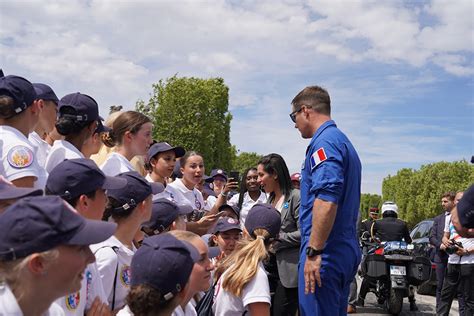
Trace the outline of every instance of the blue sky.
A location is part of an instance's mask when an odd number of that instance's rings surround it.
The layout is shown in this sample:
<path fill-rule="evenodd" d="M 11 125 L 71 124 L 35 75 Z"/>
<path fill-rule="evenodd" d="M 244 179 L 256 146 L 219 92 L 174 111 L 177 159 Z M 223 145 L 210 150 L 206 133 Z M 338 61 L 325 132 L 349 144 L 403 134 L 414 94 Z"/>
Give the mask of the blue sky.
<path fill-rule="evenodd" d="M 92 95 L 100 104 L 102 113 L 105 117 L 111 104 L 121 104 L 132 110 L 137 99 L 148 99 L 152 83 L 175 74 L 200 77 L 223 77 L 230 90 L 230 110 L 233 115 L 230 141 L 242 151 L 252 151 L 262 154 L 277 152 L 284 156 L 291 172 L 299 170 L 308 141 L 301 139 L 288 117 L 291 99 L 305 86 L 317 84 L 327 88 L 332 98 L 333 119 L 352 141 L 359 153 L 363 166 L 362 192 L 381 193 L 382 178 L 404 167 L 417 168 L 424 164 L 439 161 L 469 160 L 474 151 L 473 51 L 474 47 L 473 17 L 474 10 L 472 1 L 322 1 L 72 1 L 7 1 L 0 1 L 0 66 L 6 74 L 22 75 L 32 81 L 50 84 L 60 96 L 77 91 Z"/>

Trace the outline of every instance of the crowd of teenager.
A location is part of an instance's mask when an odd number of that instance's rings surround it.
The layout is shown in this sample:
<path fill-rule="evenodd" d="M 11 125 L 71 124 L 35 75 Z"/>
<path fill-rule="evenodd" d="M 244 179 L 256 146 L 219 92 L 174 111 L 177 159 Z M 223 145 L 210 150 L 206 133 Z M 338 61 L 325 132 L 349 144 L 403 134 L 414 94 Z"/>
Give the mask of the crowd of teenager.
<path fill-rule="evenodd" d="M 153 139 L 153 121 L 142 113 L 115 108 L 105 121 L 99 114 L 99 106 L 92 96 L 77 92 L 68 94 L 59 99 L 51 87 L 43 83 L 34 83 L 15 75 L 0 75 L 0 315 L 301 315 L 345 315 L 348 311 L 348 297 L 361 257 L 356 227 L 360 203 L 361 163 L 354 147 L 331 118 L 331 101 L 326 89 L 316 86 L 305 87 L 292 101 L 290 117 L 303 138 L 311 139 L 300 173 L 291 175 L 283 158 L 275 153 L 268 154 L 240 175 L 228 170 L 213 168 L 207 176 L 204 157 L 193 149 Z M 447 312 L 459 285 L 463 288 L 466 310 L 472 313 L 472 244 L 467 244 L 456 251 L 461 258 L 456 264 L 449 259 L 440 298 L 447 298 L 447 304 L 437 304 L 441 315 Z M 436 245 L 440 250 L 451 245 L 450 239 L 465 237 L 472 240 L 474 223 L 474 185 L 452 210 L 450 224 L 443 225 L 444 218 L 439 219 L 439 239 Z M 466 282 L 458 282 L 461 275 Z"/>
<path fill-rule="evenodd" d="M 105 120 L 99 115 L 99 106 L 92 96 L 77 92 L 58 98 L 51 87 L 43 83 L 30 83 L 26 78 L 10 75 L 0 78 L 0 284 L 0 315 L 208 315 L 212 312 L 216 315 L 296 315 L 298 308 L 298 267 L 300 243 L 299 214 L 300 198 L 298 174 L 290 176 L 286 163 L 279 154 L 268 154 L 238 177 L 215 167 L 207 177 L 204 157 L 190 148 L 173 146 L 161 140 L 153 140 L 153 124 L 150 118 L 138 112 L 117 110 Z"/>

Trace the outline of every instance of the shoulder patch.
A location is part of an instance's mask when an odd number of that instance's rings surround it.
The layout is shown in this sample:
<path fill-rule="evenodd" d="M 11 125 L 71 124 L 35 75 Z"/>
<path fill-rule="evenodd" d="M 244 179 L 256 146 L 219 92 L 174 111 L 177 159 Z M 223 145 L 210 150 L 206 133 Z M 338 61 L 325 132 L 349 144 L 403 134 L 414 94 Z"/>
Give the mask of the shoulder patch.
<path fill-rule="evenodd" d="M 68 310 L 73 311 L 77 309 L 80 303 L 80 292 L 75 292 L 77 293 L 71 294 L 65 297 L 66 302 L 66 306 Z"/>
<path fill-rule="evenodd" d="M 311 169 L 312 170 L 316 167 L 321 163 L 328 159 L 326 155 L 323 147 L 321 147 L 313 153 L 310 159 Z"/>
<path fill-rule="evenodd" d="M 34 157 L 33 151 L 29 148 L 25 146 L 19 145 L 10 149 L 7 156 L 8 163 L 13 167 L 18 169 L 25 168 L 31 165 L 33 161 Z"/>

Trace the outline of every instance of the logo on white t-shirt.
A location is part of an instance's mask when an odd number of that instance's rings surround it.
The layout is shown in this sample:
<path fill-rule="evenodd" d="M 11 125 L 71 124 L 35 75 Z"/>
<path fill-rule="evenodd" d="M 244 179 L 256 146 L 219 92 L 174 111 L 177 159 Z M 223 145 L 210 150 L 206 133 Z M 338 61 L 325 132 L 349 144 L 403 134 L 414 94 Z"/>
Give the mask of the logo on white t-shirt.
<path fill-rule="evenodd" d="M 131 274 L 130 267 L 127 265 L 123 265 L 121 271 L 120 275 L 120 279 L 123 285 L 128 286 L 130 285 L 130 278 Z"/>
<path fill-rule="evenodd" d="M 80 302 L 80 292 L 76 292 L 76 293 L 68 295 L 65 299 L 66 301 L 66 306 L 68 310 L 73 311 L 79 306 Z"/>

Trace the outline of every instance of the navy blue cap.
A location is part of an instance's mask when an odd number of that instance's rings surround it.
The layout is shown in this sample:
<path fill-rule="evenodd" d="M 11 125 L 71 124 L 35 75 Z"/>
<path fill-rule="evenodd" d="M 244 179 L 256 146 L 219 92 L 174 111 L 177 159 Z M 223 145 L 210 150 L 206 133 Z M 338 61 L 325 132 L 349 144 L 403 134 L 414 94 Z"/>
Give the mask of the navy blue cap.
<path fill-rule="evenodd" d="M 222 204 L 218 209 L 219 212 L 224 211 L 226 209 L 230 209 L 238 216 L 236 217 L 240 217 L 240 211 L 237 205 Z"/>
<path fill-rule="evenodd" d="M 13 105 L 13 109 L 17 115 L 28 108 L 37 98 L 35 90 L 31 82 L 26 79 L 25 78 L 13 75 L 9 75 L 4 77 L 0 77 L 0 96 L 8 96 L 12 98 L 14 102 Z"/>
<path fill-rule="evenodd" d="M 58 104 L 59 100 L 55 93 L 50 86 L 47 85 L 42 83 L 33 83 L 33 86 L 35 91 L 37 95 L 37 99 L 41 99 L 47 101 L 52 101 Z"/>
<path fill-rule="evenodd" d="M 245 227 L 249 234 L 255 238 L 256 238 L 254 231 L 259 228 L 267 230 L 271 238 L 277 238 L 279 235 L 281 224 L 281 216 L 279 212 L 273 207 L 269 204 L 256 203 L 249 211 L 245 223 Z"/>
<path fill-rule="evenodd" d="M 212 259 L 213 258 L 218 257 L 221 253 L 221 251 L 219 247 L 217 246 L 209 246 L 208 249 L 208 257 Z M 212 234 L 204 234 L 206 235 L 202 235 L 201 238 L 205 243 L 207 245 L 209 245 L 209 239 L 214 235 Z"/>
<path fill-rule="evenodd" d="M 105 132 L 109 132 L 113 130 L 110 127 L 106 126 L 102 123 L 102 120 L 100 116 L 99 119 L 96 121 L 98 122 L 96 130 L 93 132 L 99 134 Z"/>
<path fill-rule="evenodd" d="M 207 194 L 208 196 L 212 196 L 217 197 L 216 193 L 210 188 L 210 184 L 207 182 L 206 181 L 203 185 L 203 194 Z M 207 179 L 206 177 L 205 182 Z"/>
<path fill-rule="evenodd" d="M 226 182 L 228 179 L 226 172 L 222 169 L 213 169 L 211 172 L 210 177 L 204 181 L 209 182 L 213 182 L 214 178 L 214 177 L 219 176 L 224 177 Z"/>
<path fill-rule="evenodd" d="M 221 217 L 217 222 L 213 230 L 213 233 L 216 234 L 219 232 L 224 232 L 235 229 L 242 231 L 239 221 L 233 218 L 229 217 Z"/>
<path fill-rule="evenodd" d="M 84 158 L 64 160 L 54 168 L 50 172 L 46 183 L 46 187 L 53 195 L 57 195 L 67 200 L 75 198 L 79 196 L 96 190 L 100 188 L 108 190 L 109 189 L 121 189 L 126 187 L 127 183 L 125 179 L 117 177 L 111 177 L 107 176 L 101 171 L 93 160 Z"/>
<path fill-rule="evenodd" d="M 107 190 L 107 195 L 113 198 L 123 205 L 119 209 L 127 210 L 130 208 L 134 208 L 139 203 L 145 200 L 149 196 L 153 194 L 157 194 L 163 192 L 164 188 L 163 184 L 154 182 L 153 184 L 149 182 L 136 171 L 128 171 L 130 172 L 125 172 L 118 175 L 115 177 L 126 179 L 127 181 L 127 186 L 122 188 L 116 189 L 111 189 Z"/>
<path fill-rule="evenodd" d="M 165 230 L 181 215 L 186 215 L 193 212 L 193 208 L 189 205 L 178 205 L 171 201 L 164 198 L 159 198 L 161 199 L 154 200 L 152 206 L 152 212 L 151 219 L 146 223 L 142 225 L 152 230 L 153 230 L 155 234 L 159 234 Z"/>
<path fill-rule="evenodd" d="M 29 196 L 39 196 L 43 194 L 43 192 L 41 189 L 29 188 L 17 187 L 3 178 L 4 177 L 0 176 L 0 200 L 16 199 Z"/>
<path fill-rule="evenodd" d="M 165 301 L 171 300 L 174 296 L 185 288 L 199 254 L 195 248 L 184 243 L 168 233 L 145 238 L 141 246 L 133 256 L 131 264 L 131 274 L 132 272 L 131 285 L 134 286 L 145 284 L 161 292 Z"/>
<path fill-rule="evenodd" d="M 463 227 L 470 228 L 474 228 L 474 183 L 464 192 L 463 196 L 456 206 L 460 223 Z"/>
<path fill-rule="evenodd" d="M 180 161 L 178 158 L 178 161 L 177 159 L 174 167 L 173 174 L 175 178 L 182 178 L 183 176 L 183 175 L 180 169 L 181 167 Z"/>
<path fill-rule="evenodd" d="M 177 159 L 178 158 L 184 156 L 185 152 L 184 148 L 182 147 L 173 147 L 169 144 L 165 142 L 159 142 L 161 143 L 156 143 L 151 146 L 148 151 L 147 158 L 147 162 L 150 162 L 151 158 L 152 158 L 159 153 L 169 151 L 174 151 Z"/>
<path fill-rule="evenodd" d="M 78 121 L 91 122 L 99 119 L 98 105 L 96 101 L 91 97 L 85 94 L 78 93 L 72 93 L 65 96 L 59 100 L 59 117 L 70 116 L 74 118 Z M 72 107 L 76 111 L 76 115 L 73 115 L 61 113 L 61 108 L 66 106 Z"/>
<path fill-rule="evenodd" d="M 23 198 L 7 208 L 0 218 L 0 261 L 10 261 L 25 257 L 31 254 L 50 250 L 60 245 L 88 245 L 101 242 L 112 236 L 116 228 L 116 224 L 102 221 L 88 220 L 79 215 L 69 204 L 57 196 L 37 196 Z"/>

